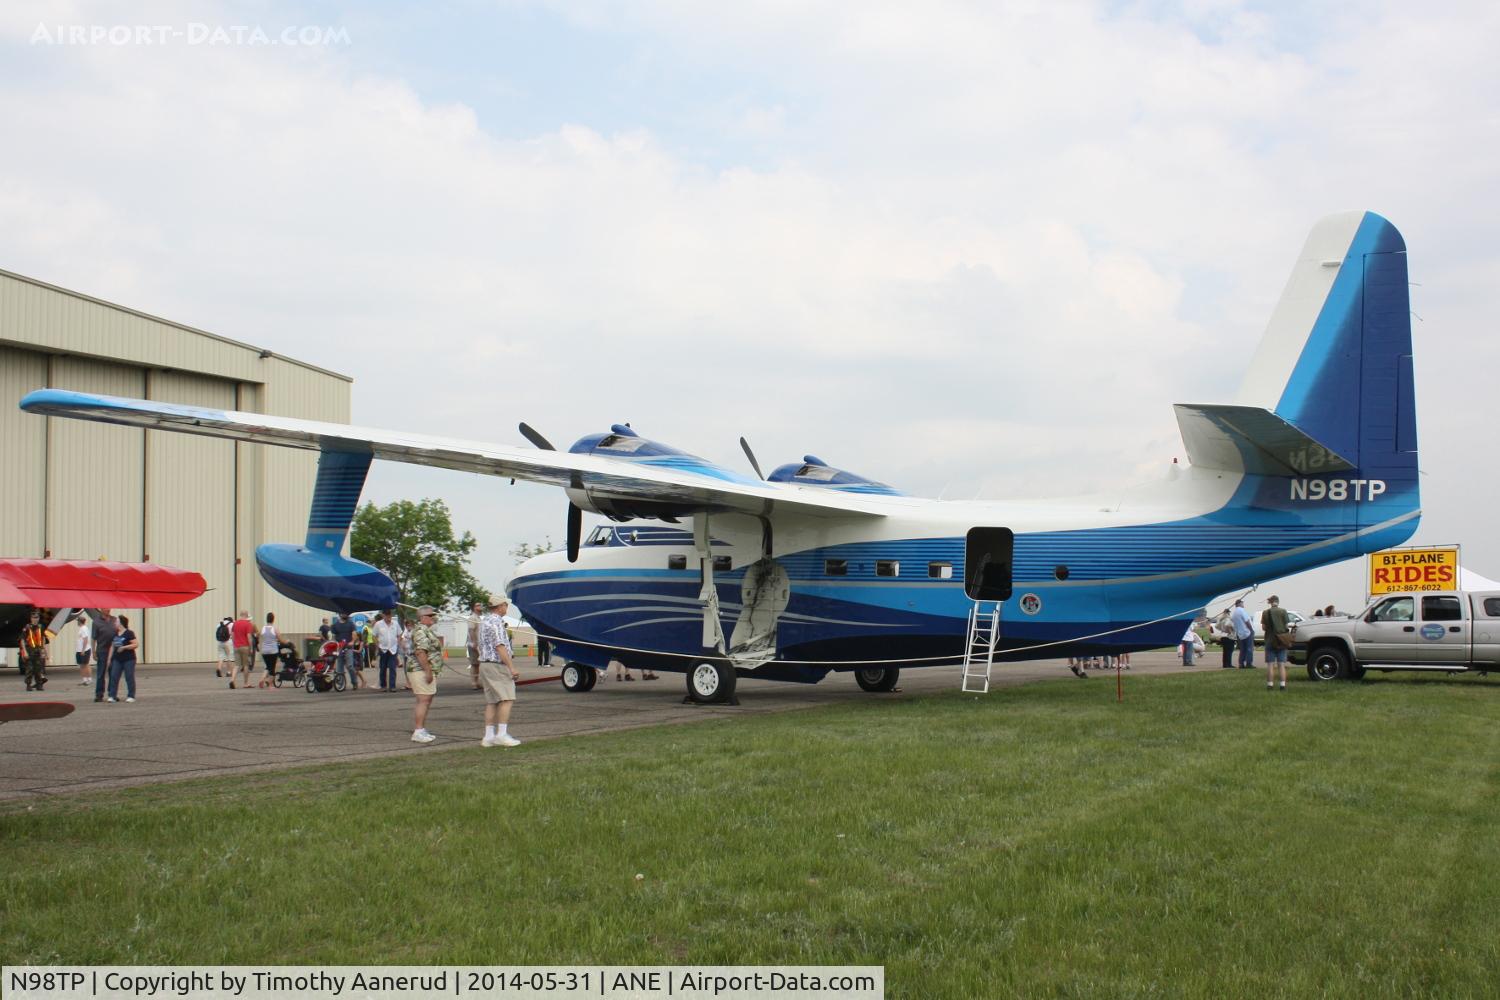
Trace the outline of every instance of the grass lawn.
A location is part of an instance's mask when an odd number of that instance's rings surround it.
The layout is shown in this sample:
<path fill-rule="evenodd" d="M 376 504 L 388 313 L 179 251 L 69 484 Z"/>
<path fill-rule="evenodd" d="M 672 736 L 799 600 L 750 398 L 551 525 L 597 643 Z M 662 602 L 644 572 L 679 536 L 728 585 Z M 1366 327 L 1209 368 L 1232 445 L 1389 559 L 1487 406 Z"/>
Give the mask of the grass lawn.
<path fill-rule="evenodd" d="M 1288 694 L 1267 694 L 1258 671 L 1128 679 L 1126 703 L 1115 704 L 1111 680 L 1061 680 L 974 696 L 881 700 L 803 712 L 270 775 L 179 784 L 3 807 L 0 827 L 11 857 L 0 879 L 4 963 L 884 964 L 888 996 L 1494 996 L 1500 987 L 1500 680 L 1408 678 L 1313 686 L 1298 673 Z"/>

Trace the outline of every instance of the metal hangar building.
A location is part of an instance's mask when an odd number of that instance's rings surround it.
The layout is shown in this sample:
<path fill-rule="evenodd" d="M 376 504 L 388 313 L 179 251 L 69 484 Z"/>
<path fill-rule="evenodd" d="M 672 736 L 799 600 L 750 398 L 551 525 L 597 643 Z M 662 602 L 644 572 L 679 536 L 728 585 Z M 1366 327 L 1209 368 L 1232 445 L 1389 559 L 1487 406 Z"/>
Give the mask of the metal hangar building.
<path fill-rule="evenodd" d="M 283 634 L 314 632 L 324 612 L 297 604 L 267 588 L 254 567 L 254 547 L 265 541 L 299 541 L 304 537 L 316 470 L 317 453 L 26 414 L 17 407 L 21 397 L 34 389 L 50 387 L 342 423 L 349 422 L 351 378 L 275 353 L 0 269 L 0 455 L 4 456 L 5 501 L 0 506 L 0 557 L 148 561 L 201 572 L 210 590 L 194 602 L 130 616 L 141 638 L 144 663 L 201 662 L 214 657 L 213 632 L 220 617 L 248 609 L 259 626 L 272 610 Z M 76 630 L 70 625 L 58 636 L 49 662 L 71 665 Z"/>

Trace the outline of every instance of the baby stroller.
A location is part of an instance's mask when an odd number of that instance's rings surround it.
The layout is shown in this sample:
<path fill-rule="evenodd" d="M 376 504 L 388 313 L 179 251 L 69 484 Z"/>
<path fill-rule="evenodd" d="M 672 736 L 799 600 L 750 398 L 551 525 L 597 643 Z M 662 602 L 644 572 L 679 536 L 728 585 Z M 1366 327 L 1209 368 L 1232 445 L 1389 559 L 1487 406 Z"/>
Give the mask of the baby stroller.
<path fill-rule="evenodd" d="M 338 671 L 336 666 L 341 644 L 333 641 L 328 641 L 321 644 L 319 657 L 305 663 L 303 673 L 305 689 L 308 693 L 325 692 L 332 690 L 341 692 L 345 689 L 347 682 L 343 673 Z"/>
<path fill-rule="evenodd" d="M 297 655 L 294 646 L 288 642 L 282 642 L 279 647 L 279 669 L 273 677 L 273 683 L 275 687 L 282 687 L 284 683 L 289 682 L 298 688 L 304 684 L 306 670 L 301 660 Z"/>

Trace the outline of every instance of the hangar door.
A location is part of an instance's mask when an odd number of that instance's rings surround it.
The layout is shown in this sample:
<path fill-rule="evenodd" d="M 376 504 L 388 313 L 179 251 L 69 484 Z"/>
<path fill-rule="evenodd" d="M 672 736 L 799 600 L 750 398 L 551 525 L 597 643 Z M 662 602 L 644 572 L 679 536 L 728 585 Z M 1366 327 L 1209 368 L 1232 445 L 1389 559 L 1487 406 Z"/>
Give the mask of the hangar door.
<path fill-rule="evenodd" d="M 967 533 L 965 551 L 965 592 L 972 601 L 1001 601 L 1010 599 L 1012 590 L 1014 535 L 1011 529 L 1000 527 L 973 527 Z"/>

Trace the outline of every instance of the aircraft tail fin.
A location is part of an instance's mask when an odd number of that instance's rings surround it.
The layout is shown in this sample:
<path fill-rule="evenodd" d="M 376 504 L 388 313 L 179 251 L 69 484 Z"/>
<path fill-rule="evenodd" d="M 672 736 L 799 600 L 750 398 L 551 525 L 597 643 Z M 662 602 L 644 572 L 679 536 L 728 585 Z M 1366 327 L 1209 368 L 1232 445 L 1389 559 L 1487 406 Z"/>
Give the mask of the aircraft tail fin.
<path fill-rule="evenodd" d="M 1416 484 L 1417 444 L 1406 250 L 1401 234 L 1385 219 L 1371 212 L 1349 212 L 1320 219 L 1309 234 L 1232 406 L 1178 406 L 1178 417 L 1193 465 L 1266 475 L 1298 476 L 1352 472 L 1362 477 Z"/>

